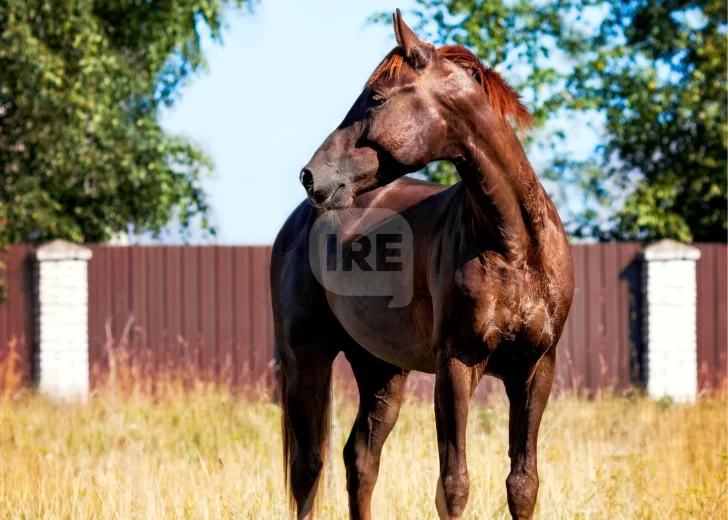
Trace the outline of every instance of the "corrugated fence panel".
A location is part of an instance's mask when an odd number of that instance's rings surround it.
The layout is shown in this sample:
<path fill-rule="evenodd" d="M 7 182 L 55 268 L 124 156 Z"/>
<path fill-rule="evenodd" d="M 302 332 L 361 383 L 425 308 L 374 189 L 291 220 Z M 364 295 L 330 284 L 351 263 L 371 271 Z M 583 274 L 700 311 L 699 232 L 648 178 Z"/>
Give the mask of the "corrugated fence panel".
<path fill-rule="evenodd" d="M 120 341 L 128 343 L 131 332 L 131 316 L 129 299 L 131 287 L 129 257 L 132 248 L 122 247 L 116 247 L 110 249 L 112 268 L 111 266 L 112 280 L 112 311 L 111 318 L 113 337 Z"/>
<path fill-rule="evenodd" d="M 199 285 L 199 247 L 188 247 L 182 249 L 182 297 L 181 301 L 182 309 L 182 341 L 183 345 L 182 358 L 182 363 L 190 366 L 194 370 L 199 370 L 199 313 L 200 302 Z"/>
<path fill-rule="evenodd" d="M 216 334 L 218 345 L 216 364 L 217 375 L 224 381 L 233 381 L 233 344 L 235 340 L 234 324 L 235 314 L 233 293 L 235 276 L 233 270 L 233 248 L 229 247 L 218 247 L 215 282 L 217 289 L 217 327 Z"/>
<path fill-rule="evenodd" d="M 270 247 L 253 247 L 252 252 L 251 278 L 252 316 L 251 322 L 252 334 L 252 366 L 253 374 L 252 383 L 257 384 L 268 384 L 268 365 L 273 357 L 273 338 L 270 338 L 268 332 L 269 306 L 266 294 L 270 289 L 269 275 L 270 255 Z"/>
<path fill-rule="evenodd" d="M 636 357 L 636 350 L 639 346 L 638 327 L 635 314 L 639 296 L 639 268 L 635 258 L 640 245 L 636 243 L 611 243 L 595 245 L 573 245 L 572 250 L 575 269 L 575 292 L 571 311 L 557 348 L 557 362 L 555 380 L 555 389 L 592 393 L 600 389 L 613 389 L 623 390 L 629 387 L 634 380 L 631 374 L 631 360 Z"/>
<path fill-rule="evenodd" d="M 8 314 L 9 302 L 6 297 L 5 301 L 0 302 L 0 362 L 4 362 L 8 354 L 9 345 Z M 7 252 L 0 250 L 0 266 L 7 266 Z M 4 277 L 7 277 L 6 273 Z"/>
<path fill-rule="evenodd" d="M 25 382 L 31 378 L 33 343 L 33 281 L 32 264 L 29 257 L 32 247 L 27 245 L 11 246 L 0 258 L 5 266 L 4 273 L 6 284 L 6 299 L 0 303 L 0 351 L 0 361 L 5 369 L 1 372 L 6 381 L 0 381 L 0 386 Z M 12 374 L 8 369 L 13 366 Z"/>
<path fill-rule="evenodd" d="M 89 265 L 89 354 L 94 385 L 108 373 L 108 351 L 123 347 L 147 370 L 189 368 L 201 376 L 231 381 L 235 386 L 273 385 L 274 342 L 269 282 L 271 247 L 220 247 L 154 246 L 112 247 L 92 245 L 93 257 Z M 591 392 L 606 388 L 626 389 L 637 380 L 641 345 L 640 312 L 640 269 L 635 257 L 641 246 L 636 243 L 572 245 L 576 274 L 576 290 L 571 312 L 557 348 L 556 388 Z M 701 388 L 714 388 L 725 383 L 727 364 L 726 325 L 728 277 L 726 244 L 697 244 L 703 256 L 697 265 L 698 306 L 697 311 L 698 359 Z M 0 257 L 7 265 L 8 298 L 0 304 L 0 362 L 8 357 L 11 341 L 20 363 L 16 371 L 24 378 L 30 377 L 33 339 L 31 246 L 14 246 Z M 490 380 L 480 394 L 499 388 L 499 382 Z M 421 381 L 425 394 L 430 394 L 429 381 Z"/>
<path fill-rule="evenodd" d="M 717 388 L 725 383 L 726 375 L 726 350 L 727 346 L 726 331 L 728 319 L 726 312 L 728 286 L 728 276 L 726 262 L 728 247 L 723 244 L 696 244 L 701 252 L 701 258 L 698 262 L 697 271 L 697 323 L 699 384 L 700 388 Z"/>
<path fill-rule="evenodd" d="M 218 344 L 216 318 L 216 307 L 220 303 L 217 299 L 216 274 L 217 268 L 216 261 L 217 247 L 200 247 L 199 252 L 199 259 L 200 315 L 199 321 L 200 341 L 200 360 L 202 373 L 208 377 L 214 377 L 216 373 L 215 366 Z"/>
<path fill-rule="evenodd" d="M 146 248 L 130 248 L 128 257 L 129 265 L 129 315 L 134 321 L 133 327 L 130 337 L 130 355 L 141 363 L 144 368 L 148 366 L 150 346 L 149 339 L 151 330 L 148 317 L 147 296 L 151 289 L 148 284 L 146 258 Z"/>
<path fill-rule="evenodd" d="M 107 321 L 109 329 L 108 333 L 112 334 L 111 323 L 113 312 L 112 296 L 113 292 L 112 288 L 113 278 L 111 274 L 111 252 L 107 247 L 95 246 L 90 246 L 92 253 L 92 260 L 88 265 L 88 279 L 89 301 L 88 315 L 89 325 L 89 349 L 90 373 L 92 381 L 104 377 L 108 366 L 107 338 Z"/>
<path fill-rule="evenodd" d="M 572 322 L 571 350 L 567 359 L 570 365 L 571 384 L 570 389 L 574 391 L 579 392 L 587 388 L 587 364 L 588 360 L 586 356 L 588 345 L 588 313 L 587 282 L 588 272 L 586 262 L 586 246 L 578 245 L 572 247 L 575 272 L 575 288 L 573 301 L 570 312 L 569 318 Z"/>
<path fill-rule="evenodd" d="M 93 383 L 98 384 L 108 369 L 107 344 L 117 351 L 125 351 L 145 375 L 154 369 L 188 370 L 202 378 L 230 381 L 237 385 L 271 384 L 274 352 L 269 282 L 270 247 L 228 247 L 208 246 L 172 247 L 152 246 L 112 247 L 92 246 L 94 254 L 89 266 L 89 335 L 91 343 L 90 356 L 94 369 Z M 107 336 L 106 323 L 111 323 L 111 335 Z"/>
<path fill-rule="evenodd" d="M 712 315 L 717 327 L 715 351 L 713 355 L 713 362 L 716 369 L 716 386 L 725 384 L 726 378 L 728 371 L 728 246 L 722 245 L 716 245 L 716 279 L 715 288 L 718 294 L 716 296 L 716 310 Z M 702 318 L 707 320 L 707 315 Z"/>
<path fill-rule="evenodd" d="M 585 288 L 587 302 L 587 346 L 584 356 L 586 360 L 586 387 L 592 392 L 602 387 L 601 377 L 604 370 L 605 359 L 602 347 L 603 343 L 604 311 L 605 306 L 604 297 L 602 253 L 603 248 L 585 246 L 586 254 L 586 262 L 585 267 L 587 271 L 585 278 L 586 283 Z"/>
<path fill-rule="evenodd" d="M 234 248 L 233 255 L 233 283 L 234 311 L 234 342 L 233 346 L 234 372 L 233 381 L 235 385 L 242 385 L 250 383 L 251 379 L 252 312 L 251 291 L 251 248 Z"/>
<path fill-rule="evenodd" d="M 147 341 L 147 346 L 151 351 L 154 370 L 161 370 L 167 363 L 167 351 L 164 338 L 166 332 L 164 290 L 165 271 L 164 254 L 164 248 L 158 247 L 150 247 L 146 249 L 145 268 L 147 272 L 147 279 L 146 302 L 148 326 Z"/>
<path fill-rule="evenodd" d="M 182 366 L 184 347 L 183 312 L 184 305 L 182 295 L 183 282 L 182 259 L 183 248 L 174 246 L 161 248 L 163 252 L 164 269 L 160 274 L 163 278 L 163 292 L 162 299 L 164 303 L 164 327 L 162 333 L 162 339 L 164 351 L 165 365 L 172 370 L 178 369 Z"/>
<path fill-rule="evenodd" d="M 602 284 L 600 302 L 603 307 L 602 338 L 600 353 L 601 357 L 604 361 L 604 368 L 601 383 L 602 387 L 616 386 L 619 381 L 619 362 L 621 346 L 619 336 L 620 307 L 619 309 L 620 277 L 621 271 L 618 256 L 618 245 L 615 243 L 606 244 L 601 248 L 602 256 Z"/>

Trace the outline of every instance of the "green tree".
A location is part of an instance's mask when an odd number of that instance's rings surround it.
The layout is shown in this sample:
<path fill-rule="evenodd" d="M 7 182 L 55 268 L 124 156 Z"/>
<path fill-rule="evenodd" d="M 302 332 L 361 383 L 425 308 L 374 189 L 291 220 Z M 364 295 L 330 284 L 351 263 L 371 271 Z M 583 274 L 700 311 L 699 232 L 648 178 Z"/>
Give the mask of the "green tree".
<path fill-rule="evenodd" d="M 231 5 L 243 6 L 245 0 L 73 0 L 4 0 L 0 5 L 0 245 L 60 238 L 81 242 L 101 242 L 131 226 L 137 231 L 158 231 L 176 218 L 185 228 L 193 217 L 200 216 L 205 227 L 208 205 L 200 180 L 212 167 L 209 157 L 187 140 L 165 133 L 158 122 L 159 109 L 177 102 L 181 89 L 204 64 L 200 31 L 205 28 L 219 41 L 225 10 Z"/>
<path fill-rule="evenodd" d="M 470 47 L 486 64 L 499 64 L 505 75 L 524 94 L 541 128 L 534 143 L 551 150 L 551 165 L 544 177 L 556 181 L 564 193 L 578 191 L 584 198 L 579 205 L 560 203 L 572 234 L 603 239 L 650 240 L 667 237 L 688 241 L 727 241 L 726 158 L 727 154 L 726 109 L 727 26 L 725 3 L 721 0 L 694 1 L 672 0 L 541 0 L 419 0 L 415 14 L 422 19 L 422 30 L 433 29 L 438 43 L 459 43 Z M 563 143 L 580 137 L 551 123 L 570 120 L 578 113 L 595 123 L 603 138 L 587 160 L 576 160 L 564 152 Z M 424 173 L 438 182 L 452 182 L 457 176 L 448 163 L 429 167 Z"/>

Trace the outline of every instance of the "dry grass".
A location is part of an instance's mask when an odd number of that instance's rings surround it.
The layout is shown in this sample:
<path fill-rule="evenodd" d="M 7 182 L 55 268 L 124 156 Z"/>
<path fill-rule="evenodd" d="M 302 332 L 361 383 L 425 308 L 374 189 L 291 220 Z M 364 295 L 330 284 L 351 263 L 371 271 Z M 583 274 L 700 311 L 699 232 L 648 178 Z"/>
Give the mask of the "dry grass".
<path fill-rule="evenodd" d="M 171 384 L 153 400 L 133 391 L 113 400 L 107 391 L 96 394 L 85 404 L 57 404 L 31 394 L 0 398 L 0 518 L 71 518 L 287 518 L 282 478 L 278 407 L 199 386 L 187 393 Z M 540 439 L 541 486 L 536 517 L 600 519 L 637 518 L 726 518 L 726 398 L 702 399 L 696 406 L 656 403 L 644 399 L 606 398 L 589 401 L 572 398 L 553 398 L 544 417 Z M 434 493 L 438 467 L 433 413 L 428 405 L 408 402 L 386 447 L 374 501 L 375 518 L 435 518 Z M 490 407 L 473 407 L 470 415 L 468 457 L 472 485 L 466 518 L 508 518 L 504 483 L 507 473 L 507 407 L 498 401 Z M 340 454 L 356 410 L 347 403 L 337 403 L 332 444 L 333 454 L 320 517 L 344 519 L 347 515 L 343 465 Z"/>

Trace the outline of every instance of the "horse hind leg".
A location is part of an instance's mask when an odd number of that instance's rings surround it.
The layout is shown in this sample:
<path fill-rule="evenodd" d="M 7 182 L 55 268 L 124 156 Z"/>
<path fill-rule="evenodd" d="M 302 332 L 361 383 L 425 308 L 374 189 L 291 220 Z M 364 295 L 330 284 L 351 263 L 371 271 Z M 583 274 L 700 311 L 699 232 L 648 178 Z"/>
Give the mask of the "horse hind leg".
<path fill-rule="evenodd" d="M 528 520 L 532 519 L 536 503 L 539 485 L 537 466 L 537 444 L 539 427 L 550 393 L 554 374 L 555 352 L 552 347 L 528 373 L 519 371 L 504 380 L 510 403 L 509 430 L 511 467 L 506 483 L 509 510 L 514 520 Z"/>
<path fill-rule="evenodd" d="M 289 350 L 289 355 L 281 357 L 280 393 L 283 412 L 284 465 L 291 498 L 299 519 L 313 519 L 315 500 L 326 454 L 330 406 L 332 367 L 336 352 L 318 348 Z"/>
<path fill-rule="evenodd" d="M 357 416 L 344 450 L 344 458 L 347 476 L 347 489 L 349 496 L 350 518 L 357 520 L 366 520 L 371 518 L 371 498 L 378 475 L 381 454 L 385 441 L 395 425 L 401 405 L 403 387 L 408 375 L 407 371 L 378 359 L 357 345 L 345 352 L 351 365 L 358 385 L 360 397 Z"/>

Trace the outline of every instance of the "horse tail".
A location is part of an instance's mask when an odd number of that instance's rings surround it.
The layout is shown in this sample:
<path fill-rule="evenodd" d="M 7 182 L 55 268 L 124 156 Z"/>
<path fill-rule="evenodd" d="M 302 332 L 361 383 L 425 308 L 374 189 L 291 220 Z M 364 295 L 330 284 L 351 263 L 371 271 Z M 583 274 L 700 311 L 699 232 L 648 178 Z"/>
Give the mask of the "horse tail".
<path fill-rule="evenodd" d="M 295 511 L 295 501 L 292 492 L 290 477 L 291 477 L 292 449 L 293 450 L 294 435 L 292 427 L 288 417 L 288 412 L 286 386 L 286 375 L 282 362 L 279 366 L 278 381 L 278 397 L 281 410 L 281 424 L 283 451 L 283 462 L 284 480 L 286 488 L 289 508 L 291 512 Z"/>
<path fill-rule="evenodd" d="M 292 514 L 295 514 L 297 504 L 292 493 L 291 480 L 291 470 L 293 450 L 293 444 L 295 440 L 293 429 L 289 420 L 286 385 L 286 376 L 284 364 L 282 362 L 279 369 L 278 386 L 278 392 L 281 411 L 281 423 L 283 447 L 283 458 L 284 480 L 287 491 L 289 508 Z M 318 478 L 318 482 L 314 489 L 316 496 L 312 510 L 314 514 L 322 499 L 324 486 L 320 485 L 324 480 L 324 470 L 326 466 L 331 426 L 332 376 L 332 370 L 329 368 L 322 390 L 319 424 L 319 444 L 318 449 L 321 462 L 321 468 Z"/>
<path fill-rule="evenodd" d="M 318 480 L 318 489 L 314 505 L 312 512 L 315 512 L 323 499 L 325 484 L 324 474 L 327 464 L 328 450 L 330 446 L 329 438 L 331 431 L 332 409 L 333 386 L 332 385 L 332 368 L 330 368 L 327 374 L 324 386 L 322 390 L 323 394 L 322 398 L 321 415 L 319 419 L 319 454 L 321 461 L 321 469 Z"/>

